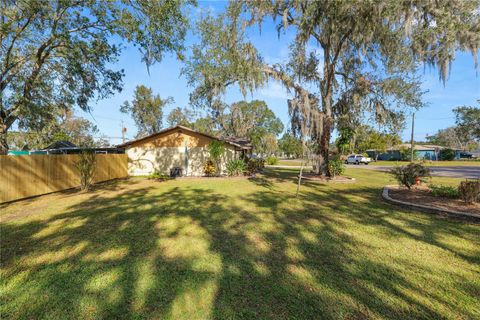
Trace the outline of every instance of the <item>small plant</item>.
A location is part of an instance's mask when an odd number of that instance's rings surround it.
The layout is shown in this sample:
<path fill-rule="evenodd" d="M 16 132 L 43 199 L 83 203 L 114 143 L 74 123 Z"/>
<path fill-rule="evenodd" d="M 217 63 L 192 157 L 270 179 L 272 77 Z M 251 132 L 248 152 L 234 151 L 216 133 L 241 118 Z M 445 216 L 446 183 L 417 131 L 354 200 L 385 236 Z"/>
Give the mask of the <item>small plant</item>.
<path fill-rule="evenodd" d="M 455 156 L 455 151 L 451 149 L 447 148 L 445 149 L 443 149 L 440 154 L 441 160 L 447 161 L 451 161 L 454 160 Z"/>
<path fill-rule="evenodd" d="M 212 160 L 208 160 L 204 163 L 203 170 L 204 174 L 207 176 L 214 176 L 216 173 L 217 172 L 216 167 L 213 161 Z"/>
<path fill-rule="evenodd" d="M 436 185 L 430 184 L 429 187 L 433 196 L 437 197 L 450 198 L 457 198 L 459 197 L 459 193 L 457 188 L 451 186 L 443 185 Z"/>
<path fill-rule="evenodd" d="M 225 146 L 223 141 L 217 140 L 212 140 L 207 147 L 207 148 L 209 152 L 210 158 L 213 162 L 215 166 L 215 170 L 217 174 L 220 174 L 220 162 L 222 157 L 225 152 Z"/>
<path fill-rule="evenodd" d="M 458 188 L 458 192 L 460 197 L 461 198 L 467 203 L 472 203 L 479 202 L 480 200 L 480 180 L 467 180 L 461 182 Z"/>
<path fill-rule="evenodd" d="M 236 159 L 238 160 L 233 160 L 229 161 L 226 165 L 226 170 L 228 175 L 231 176 L 237 176 L 241 175 L 246 171 L 247 167 L 244 161 L 240 159 Z"/>
<path fill-rule="evenodd" d="M 251 175 L 259 172 L 263 169 L 265 165 L 265 161 L 264 159 L 256 158 L 249 158 L 247 162 L 247 173 Z"/>
<path fill-rule="evenodd" d="M 74 164 L 79 173 L 80 177 L 80 187 L 82 191 L 86 191 L 90 190 L 92 183 L 93 185 L 93 180 L 96 163 L 96 159 L 95 154 L 92 150 L 88 149 L 83 149 L 79 155 L 79 160 Z"/>
<path fill-rule="evenodd" d="M 426 182 L 430 175 L 430 170 L 426 167 L 420 164 L 416 163 L 411 163 L 406 166 L 403 166 L 392 168 L 389 173 L 397 180 L 399 184 L 411 189 L 411 187 L 419 182 Z"/>
<path fill-rule="evenodd" d="M 269 156 L 268 158 L 267 156 L 266 163 L 268 165 L 274 165 L 278 164 L 278 158 L 274 156 Z"/>
<path fill-rule="evenodd" d="M 157 180 L 160 181 L 166 181 L 171 179 L 171 177 L 156 170 L 155 172 L 147 176 L 147 179 Z"/>
<path fill-rule="evenodd" d="M 345 169 L 345 166 L 342 160 L 338 157 L 334 158 L 329 160 L 327 165 L 328 167 L 328 171 L 330 174 L 332 178 L 343 173 Z"/>

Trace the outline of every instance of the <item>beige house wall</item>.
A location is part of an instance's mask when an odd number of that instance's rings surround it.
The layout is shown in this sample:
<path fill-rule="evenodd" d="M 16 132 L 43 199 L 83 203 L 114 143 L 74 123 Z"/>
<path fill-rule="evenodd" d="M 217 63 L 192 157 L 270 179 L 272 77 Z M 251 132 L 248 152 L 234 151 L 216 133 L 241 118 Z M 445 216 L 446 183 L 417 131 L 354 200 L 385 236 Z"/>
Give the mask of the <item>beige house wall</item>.
<path fill-rule="evenodd" d="M 203 176 L 203 166 L 209 157 L 207 147 L 211 140 L 210 138 L 190 132 L 186 133 L 177 131 L 164 136 L 142 141 L 127 148 L 126 153 L 128 156 L 128 169 L 129 175 L 148 175 L 157 172 L 168 175 L 171 168 L 178 167 L 183 168 L 184 175 L 191 176 Z M 237 155 L 234 147 L 227 144 L 225 153 L 220 165 L 222 172 L 224 172 L 226 163 L 231 160 L 239 156 L 239 151 Z"/>

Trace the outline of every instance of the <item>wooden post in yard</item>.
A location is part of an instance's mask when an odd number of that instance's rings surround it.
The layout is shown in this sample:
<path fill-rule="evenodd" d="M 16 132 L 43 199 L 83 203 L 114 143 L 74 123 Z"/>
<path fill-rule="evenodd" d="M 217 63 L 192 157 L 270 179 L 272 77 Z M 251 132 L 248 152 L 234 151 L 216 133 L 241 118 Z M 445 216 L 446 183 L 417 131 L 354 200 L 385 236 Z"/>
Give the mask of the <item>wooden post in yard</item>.
<path fill-rule="evenodd" d="M 412 122 L 411 139 L 411 149 L 410 162 L 413 162 L 414 160 L 414 128 L 415 112 L 412 115 Z"/>

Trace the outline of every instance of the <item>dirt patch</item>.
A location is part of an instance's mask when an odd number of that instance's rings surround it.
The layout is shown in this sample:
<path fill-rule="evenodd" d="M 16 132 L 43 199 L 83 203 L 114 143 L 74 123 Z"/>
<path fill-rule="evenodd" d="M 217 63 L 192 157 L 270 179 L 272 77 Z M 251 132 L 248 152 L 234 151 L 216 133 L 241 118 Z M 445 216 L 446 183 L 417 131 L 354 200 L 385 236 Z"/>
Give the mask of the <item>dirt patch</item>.
<path fill-rule="evenodd" d="M 423 187 L 409 190 L 407 189 L 391 188 L 389 191 L 389 196 L 393 199 L 420 205 L 426 205 L 437 208 L 460 212 L 480 214 L 480 203 L 472 204 L 467 204 L 460 199 L 434 197 L 428 188 Z"/>

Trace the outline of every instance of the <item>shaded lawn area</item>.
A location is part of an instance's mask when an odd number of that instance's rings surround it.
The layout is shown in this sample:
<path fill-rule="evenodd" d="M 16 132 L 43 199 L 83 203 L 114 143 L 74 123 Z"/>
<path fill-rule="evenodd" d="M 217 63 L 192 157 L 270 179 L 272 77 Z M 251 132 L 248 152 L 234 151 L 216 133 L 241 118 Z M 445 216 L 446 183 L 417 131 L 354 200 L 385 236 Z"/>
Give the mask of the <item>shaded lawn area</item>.
<path fill-rule="evenodd" d="M 310 183 L 302 187 L 300 197 L 295 199 L 295 170 L 268 170 L 267 175 L 251 179 L 182 179 L 160 183 L 154 181 L 134 179 L 107 184 L 88 194 L 67 192 L 14 203 L 1 208 L 1 239 L 0 310 L 2 318 L 85 319 L 105 318 L 206 319 L 314 319 L 401 319 L 478 319 L 480 315 L 480 226 L 424 214 L 405 211 L 383 202 L 379 197 L 381 186 L 393 182 L 383 173 L 349 168 L 347 174 L 357 178 L 357 183 L 330 185 Z M 434 178 L 434 182 L 457 184 L 458 179 Z"/>

